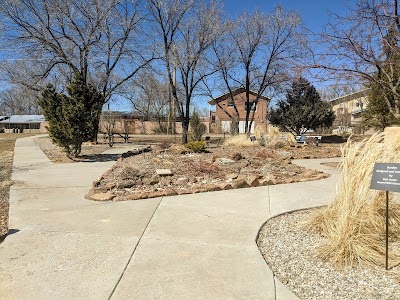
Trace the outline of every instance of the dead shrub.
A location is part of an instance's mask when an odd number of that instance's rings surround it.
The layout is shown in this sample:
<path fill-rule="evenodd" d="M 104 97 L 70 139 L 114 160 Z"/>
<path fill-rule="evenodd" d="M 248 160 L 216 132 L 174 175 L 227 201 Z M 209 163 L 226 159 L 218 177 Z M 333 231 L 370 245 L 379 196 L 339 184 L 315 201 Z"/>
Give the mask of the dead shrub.
<path fill-rule="evenodd" d="M 264 159 L 273 158 L 277 155 L 276 154 L 272 149 L 264 149 L 260 151 L 259 150 L 256 154 L 256 157 Z"/>
<path fill-rule="evenodd" d="M 165 150 L 170 148 L 172 144 L 173 143 L 171 143 L 166 140 L 164 140 L 160 143 L 159 144 L 160 149 Z"/>
<path fill-rule="evenodd" d="M 363 263 L 379 265 L 383 265 L 385 256 L 385 208 L 386 204 L 384 192 L 370 189 L 370 183 L 375 162 L 379 161 L 392 162 L 399 162 L 400 137 L 394 142 L 388 142 L 382 143 L 383 134 L 375 134 L 370 139 L 357 143 L 353 143 L 349 140 L 342 150 L 343 161 L 341 165 L 341 176 L 334 200 L 325 208 L 317 210 L 306 225 L 309 230 L 316 232 L 326 237 L 328 241 L 318 248 L 319 256 L 323 259 L 331 261 L 334 265 L 340 268 L 347 266 L 351 266 Z M 391 227 L 390 238 L 394 240 L 399 238 L 400 230 L 400 205 L 391 201 L 389 214 Z M 390 256 L 393 260 L 400 258 L 400 253 L 391 252 Z"/>
<path fill-rule="evenodd" d="M 230 156 L 231 159 L 237 161 L 242 160 L 240 159 L 244 159 L 244 158 L 241 153 L 237 152 L 235 153 L 234 153 L 231 155 Z"/>

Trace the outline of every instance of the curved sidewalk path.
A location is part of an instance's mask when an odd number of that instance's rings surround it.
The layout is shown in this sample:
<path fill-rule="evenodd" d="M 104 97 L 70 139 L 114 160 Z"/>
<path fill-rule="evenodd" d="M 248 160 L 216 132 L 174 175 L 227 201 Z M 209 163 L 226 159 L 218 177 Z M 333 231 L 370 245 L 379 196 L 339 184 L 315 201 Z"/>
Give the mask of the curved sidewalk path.
<path fill-rule="evenodd" d="M 329 178 L 317 181 L 253 188 L 123 202 L 92 202 L 83 198 L 94 180 L 114 164 L 114 162 L 90 162 L 70 164 L 52 164 L 35 143 L 32 137 L 17 139 L 15 148 L 13 178 L 17 182 L 11 187 L 10 206 L 10 225 L 11 233 L 0 246 L 0 299 L 279 299 L 297 299 L 287 288 L 276 280 L 264 261 L 254 240 L 261 225 L 270 217 L 288 211 L 325 204 L 332 199 L 338 175 L 334 168 L 319 165 L 323 161 L 338 161 L 338 159 L 310 160 L 300 160 L 295 163 L 305 167 L 323 170 L 333 175 Z M 117 153 L 119 149 L 110 149 L 109 154 Z"/>

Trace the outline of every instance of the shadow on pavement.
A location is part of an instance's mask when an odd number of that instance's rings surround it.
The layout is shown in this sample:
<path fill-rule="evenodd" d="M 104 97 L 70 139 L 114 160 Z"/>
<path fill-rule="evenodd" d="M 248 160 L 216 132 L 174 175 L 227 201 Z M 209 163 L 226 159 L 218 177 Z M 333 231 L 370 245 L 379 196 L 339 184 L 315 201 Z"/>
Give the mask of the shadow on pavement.
<path fill-rule="evenodd" d="M 21 230 L 15 229 L 9 229 L 6 235 L 2 236 L 0 236 L 0 244 L 5 240 L 7 236 L 14 234 L 20 231 Z"/>
<path fill-rule="evenodd" d="M 95 155 L 84 155 L 80 157 L 77 161 L 82 162 L 104 162 L 115 161 L 122 155 L 118 154 L 97 154 Z"/>

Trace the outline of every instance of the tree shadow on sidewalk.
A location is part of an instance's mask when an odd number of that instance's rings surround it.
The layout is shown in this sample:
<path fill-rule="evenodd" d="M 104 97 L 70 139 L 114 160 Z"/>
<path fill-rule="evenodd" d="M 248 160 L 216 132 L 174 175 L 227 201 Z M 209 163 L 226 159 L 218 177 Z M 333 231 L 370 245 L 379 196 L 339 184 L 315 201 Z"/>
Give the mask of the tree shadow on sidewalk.
<path fill-rule="evenodd" d="M 0 236 L 0 244 L 5 240 L 7 236 L 14 234 L 20 231 L 21 230 L 15 229 L 9 229 L 7 233 L 8 234 L 3 235 L 5 236 Z"/>
<path fill-rule="evenodd" d="M 75 161 L 80 162 L 105 162 L 116 161 L 122 155 L 118 154 L 95 154 L 93 155 L 84 155 L 80 156 L 77 160 L 76 158 Z"/>

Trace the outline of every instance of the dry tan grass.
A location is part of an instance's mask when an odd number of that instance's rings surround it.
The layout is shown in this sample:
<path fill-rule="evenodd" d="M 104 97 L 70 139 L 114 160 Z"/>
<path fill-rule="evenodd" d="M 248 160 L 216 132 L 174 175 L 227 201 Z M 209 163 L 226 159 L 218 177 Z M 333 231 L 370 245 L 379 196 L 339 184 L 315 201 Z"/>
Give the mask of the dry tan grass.
<path fill-rule="evenodd" d="M 225 140 L 224 145 L 226 146 L 245 147 L 252 147 L 259 144 L 256 142 L 253 143 L 247 135 L 243 134 L 239 134 L 239 135 L 232 136 Z"/>
<path fill-rule="evenodd" d="M 343 162 L 341 166 L 341 177 L 334 200 L 328 207 L 317 210 L 307 224 L 308 229 L 319 233 L 327 238 L 327 242 L 319 248 L 319 254 L 322 259 L 330 260 L 337 267 L 351 266 L 362 263 L 383 265 L 385 254 L 385 193 L 381 191 L 371 190 L 370 183 L 375 162 L 399 162 L 400 136 L 395 141 L 382 143 L 383 134 L 377 134 L 359 143 L 352 143 L 350 139 L 342 149 Z M 400 205 L 392 202 L 390 206 L 390 239 L 398 239 L 400 231 Z M 400 258 L 400 253 L 391 252 L 390 256 L 391 260 Z"/>
<path fill-rule="evenodd" d="M 254 136 L 255 136 L 257 140 L 261 138 L 265 138 L 264 137 L 266 133 L 264 127 L 265 126 L 257 125 L 254 131 Z"/>
<path fill-rule="evenodd" d="M 274 127 L 270 127 L 268 132 L 265 136 L 266 142 L 266 147 L 273 148 L 281 148 L 289 146 L 292 144 L 295 145 L 296 141 L 292 134 L 288 133 L 284 133 L 280 132 L 279 128 Z M 285 137 L 284 140 L 281 136 Z"/>

